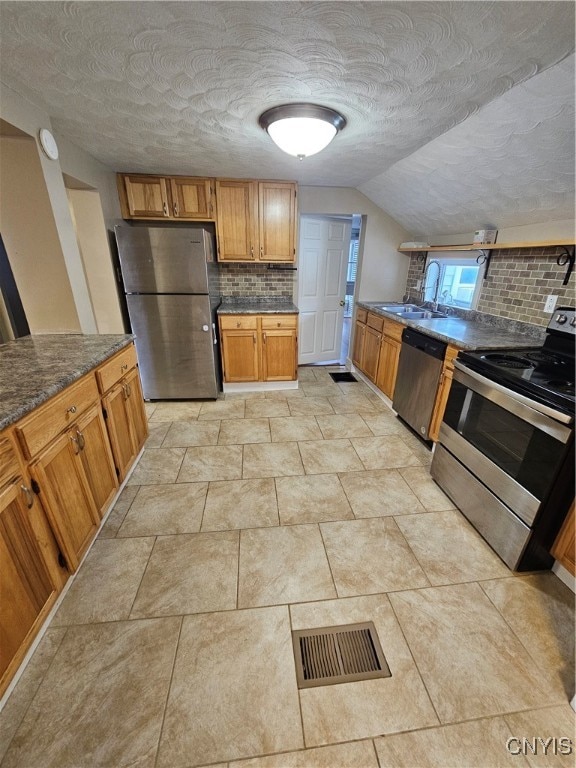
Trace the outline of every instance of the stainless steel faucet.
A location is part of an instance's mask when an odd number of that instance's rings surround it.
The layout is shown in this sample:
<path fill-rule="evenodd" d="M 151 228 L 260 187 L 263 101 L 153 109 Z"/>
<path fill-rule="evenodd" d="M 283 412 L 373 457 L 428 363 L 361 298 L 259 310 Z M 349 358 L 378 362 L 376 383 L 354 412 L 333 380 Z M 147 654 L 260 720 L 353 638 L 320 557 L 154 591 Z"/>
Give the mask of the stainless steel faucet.
<path fill-rule="evenodd" d="M 425 301 L 427 287 L 427 278 L 430 267 L 434 264 L 438 267 L 438 272 L 434 288 L 433 299 L 432 303 L 434 312 L 438 310 L 438 295 L 441 271 L 441 267 L 439 262 L 435 260 L 430 260 L 426 266 L 423 281 L 421 293 L 422 295 L 422 300 Z"/>

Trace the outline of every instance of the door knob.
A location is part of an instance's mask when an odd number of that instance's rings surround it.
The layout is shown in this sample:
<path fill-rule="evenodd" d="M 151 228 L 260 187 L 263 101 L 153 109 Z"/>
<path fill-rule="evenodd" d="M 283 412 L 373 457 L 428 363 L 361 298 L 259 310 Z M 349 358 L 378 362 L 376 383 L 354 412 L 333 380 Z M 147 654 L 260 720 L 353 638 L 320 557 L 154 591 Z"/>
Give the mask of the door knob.
<path fill-rule="evenodd" d="M 345 305 L 345 301 L 343 300 L 342 300 L 339 302 L 340 306 L 344 306 Z"/>

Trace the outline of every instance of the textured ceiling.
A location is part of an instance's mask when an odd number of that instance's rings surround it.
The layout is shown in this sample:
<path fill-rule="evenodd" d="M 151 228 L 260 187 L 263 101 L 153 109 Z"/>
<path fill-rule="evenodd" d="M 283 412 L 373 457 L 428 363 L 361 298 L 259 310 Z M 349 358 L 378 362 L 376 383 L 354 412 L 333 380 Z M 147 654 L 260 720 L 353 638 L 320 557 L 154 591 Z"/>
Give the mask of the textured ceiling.
<path fill-rule="evenodd" d="M 482 216 L 500 226 L 500 215 L 541 220 L 567 217 L 558 213 L 559 193 L 569 192 L 571 174 L 558 168 L 573 170 L 573 147 L 568 140 L 573 123 L 573 96 L 566 93 L 566 81 L 573 77 L 573 64 L 556 66 L 574 51 L 574 4 L 566 2 L 78 2 L 0 2 L 0 80 L 50 113 L 54 127 L 114 170 L 243 177 L 293 178 L 305 184 L 358 187 L 412 232 L 454 232 L 478 222 L 478 200 L 483 201 Z M 266 108 L 289 101 L 312 101 L 340 109 L 349 123 L 325 152 L 301 162 L 283 155 L 257 125 L 257 117 Z M 550 89 L 559 77 L 564 102 L 538 90 L 535 100 L 530 84 L 540 82 L 543 70 L 550 70 Z M 482 171 L 477 187 L 467 181 L 450 190 L 445 187 L 471 171 Z M 488 206 L 491 179 L 499 189 Z M 487 127 L 483 109 L 494 109 Z M 455 220 L 446 205 L 459 208 Z"/>

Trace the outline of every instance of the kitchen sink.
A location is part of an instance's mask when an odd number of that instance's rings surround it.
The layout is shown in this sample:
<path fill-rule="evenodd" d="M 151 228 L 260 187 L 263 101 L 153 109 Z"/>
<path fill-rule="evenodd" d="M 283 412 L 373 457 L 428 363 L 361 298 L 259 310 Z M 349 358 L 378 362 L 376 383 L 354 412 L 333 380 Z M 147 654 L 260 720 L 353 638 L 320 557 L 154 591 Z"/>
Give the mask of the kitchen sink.
<path fill-rule="evenodd" d="M 407 319 L 425 319 L 442 318 L 446 318 L 447 314 L 441 312 L 429 310 L 419 310 L 417 311 L 410 311 L 394 312 L 398 315 Z"/>
<path fill-rule="evenodd" d="M 448 317 L 446 313 L 425 309 L 413 304 L 392 303 L 388 304 L 375 305 L 377 309 L 395 314 L 406 319 L 422 319 L 443 318 Z"/>

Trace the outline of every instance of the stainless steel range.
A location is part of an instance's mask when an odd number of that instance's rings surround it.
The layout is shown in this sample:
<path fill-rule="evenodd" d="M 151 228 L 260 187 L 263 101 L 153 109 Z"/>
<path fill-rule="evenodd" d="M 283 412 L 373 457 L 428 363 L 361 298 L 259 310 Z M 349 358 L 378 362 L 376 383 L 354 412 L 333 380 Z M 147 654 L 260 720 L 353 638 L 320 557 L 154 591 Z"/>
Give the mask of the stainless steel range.
<path fill-rule="evenodd" d="M 549 323 L 545 343 L 539 347 L 490 351 L 461 352 L 456 361 L 453 381 L 430 473 L 462 512 L 512 570 L 531 570 L 549 568 L 553 561 L 549 551 L 574 496 L 574 421 L 575 399 L 574 370 L 574 338 L 576 334 L 576 311 L 572 308 L 559 308 Z"/>

